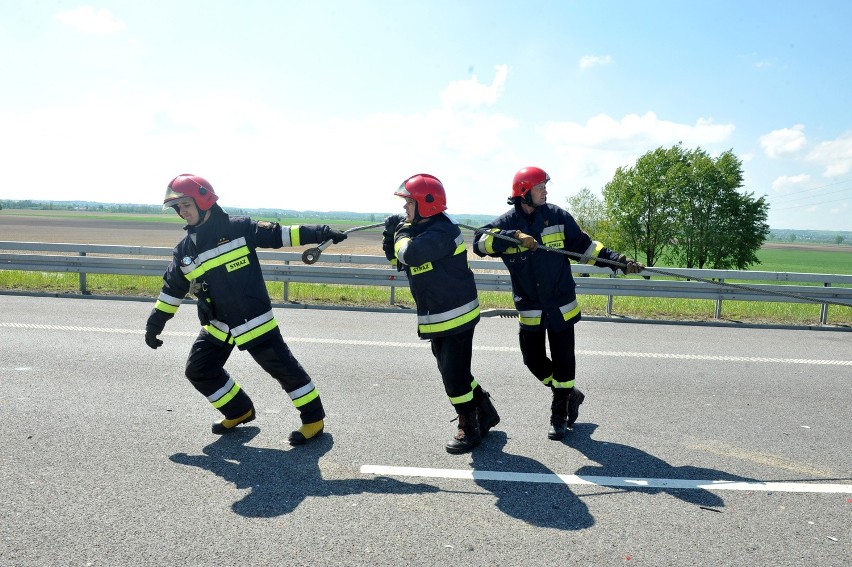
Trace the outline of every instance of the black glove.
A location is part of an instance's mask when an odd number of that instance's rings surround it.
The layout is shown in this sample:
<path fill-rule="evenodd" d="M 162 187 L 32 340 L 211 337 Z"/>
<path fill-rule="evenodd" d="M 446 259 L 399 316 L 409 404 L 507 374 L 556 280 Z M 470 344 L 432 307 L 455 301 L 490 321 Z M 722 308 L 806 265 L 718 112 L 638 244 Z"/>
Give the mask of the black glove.
<path fill-rule="evenodd" d="M 637 274 L 644 270 L 645 266 L 626 256 L 622 254 L 619 258 L 619 262 L 626 265 L 624 267 L 620 268 L 625 275 L 630 274 Z"/>
<path fill-rule="evenodd" d="M 387 217 L 384 221 L 385 225 L 383 233 L 383 236 L 387 236 L 389 232 L 392 239 L 399 225 L 405 221 L 406 217 L 404 214 L 395 214 Z"/>
<path fill-rule="evenodd" d="M 155 349 L 162 345 L 163 341 L 157 338 L 157 337 L 163 330 L 168 320 L 171 319 L 172 315 L 156 309 L 152 309 L 146 324 L 145 342 L 150 348 Z"/>
<path fill-rule="evenodd" d="M 395 260 L 394 239 L 397 228 L 405 219 L 404 215 L 397 214 L 388 216 L 385 220 L 385 227 L 382 233 L 383 238 L 382 247 L 383 250 L 387 259 L 391 261 Z"/>
<path fill-rule="evenodd" d="M 159 332 L 155 329 L 148 327 L 146 327 L 145 341 L 148 346 L 153 349 L 156 349 L 163 344 L 163 341 L 157 338 Z"/>
<path fill-rule="evenodd" d="M 327 225 L 321 225 L 318 230 L 319 242 L 324 242 L 327 240 L 331 240 L 334 245 L 345 240 L 348 236 L 345 232 L 332 229 Z"/>

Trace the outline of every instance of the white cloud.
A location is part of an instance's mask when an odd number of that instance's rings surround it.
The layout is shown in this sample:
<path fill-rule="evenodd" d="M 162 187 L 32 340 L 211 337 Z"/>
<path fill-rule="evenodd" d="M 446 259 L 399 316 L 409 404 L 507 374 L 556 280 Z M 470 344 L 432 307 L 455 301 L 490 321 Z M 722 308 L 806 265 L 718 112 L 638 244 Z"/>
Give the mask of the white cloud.
<path fill-rule="evenodd" d="M 801 174 L 797 175 L 791 176 L 782 175 L 773 180 L 771 186 L 773 190 L 781 194 L 789 193 L 798 190 L 807 185 L 811 182 L 811 176 L 807 174 Z"/>
<path fill-rule="evenodd" d="M 111 35 L 122 31 L 125 27 L 124 22 L 116 19 L 111 12 L 105 9 L 97 10 L 90 6 L 82 6 L 74 9 L 57 12 L 55 18 L 65 25 L 85 33 L 100 35 Z"/>
<path fill-rule="evenodd" d="M 634 149 L 641 148 L 643 153 L 662 145 L 674 144 L 681 142 L 688 146 L 698 145 L 705 146 L 717 144 L 729 138 L 735 127 L 731 124 L 714 124 L 712 120 L 701 118 L 693 125 L 676 123 L 659 119 L 652 111 L 643 115 L 629 114 L 618 120 L 604 114 L 593 116 L 584 125 L 572 122 L 554 122 L 546 124 L 542 130 L 547 141 L 556 144 L 577 147 L 624 149 Z"/>
<path fill-rule="evenodd" d="M 612 63 L 612 57 L 608 55 L 604 56 L 599 56 L 587 55 L 581 57 L 579 63 L 580 68 L 584 70 L 589 69 L 596 66 L 607 65 Z"/>
<path fill-rule="evenodd" d="M 13 164 L 3 174 L 13 190 L 8 198 L 75 199 L 109 202 L 157 203 L 168 180 L 178 173 L 189 172 L 207 177 L 221 194 L 223 206 L 386 212 L 399 209 L 400 201 L 391 194 L 404 178 L 420 171 L 437 174 L 448 187 L 451 212 L 489 212 L 471 187 L 494 188 L 494 162 L 514 161 L 506 135 L 518 126 L 515 120 L 487 108 L 499 94 L 506 75 L 499 67 L 493 84 L 483 91 L 477 81 L 465 81 L 465 91 L 479 95 L 466 97 L 462 105 L 432 108 L 411 115 L 376 113 L 354 121 L 331 118 L 321 122 L 296 122 L 288 119 L 267 101 L 234 95 L 210 94 L 188 98 L 180 93 L 134 96 L 95 97 L 81 104 L 67 104 L 24 113 L 0 111 L 0 151 Z M 40 156 L 49 156 L 51 167 L 46 169 Z M 503 206 L 505 197 L 484 204 Z M 35 187 L 31 181 L 33 171 L 40 171 Z M 446 90 L 461 92 L 457 83 Z"/>
<path fill-rule="evenodd" d="M 491 85 L 481 84 L 475 74 L 468 80 L 454 81 L 441 93 L 442 108 L 474 108 L 484 105 L 492 105 L 496 102 L 503 90 L 508 74 L 508 65 L 497 65 L 495 69 L 495 78 Z"/>
<path fill-rule="evenodd" d="M 759 142 L 766 155 L 771 158 L 778 158 L 795 154 L 804 148 L 807 142 L 804 132 L 805 127 L 801 124 L 797 124 L 790 128 L 785 128 L 773 131 L 760 137 Z"/>
<path fill-rule="evenodd" d="M 849 174 L 852 170 L 852 133 L 846 133 L 837 139 L 820 143 L 807 155 L 806 160 L 824 168 L 823 175 L 826 177 L 834 177 Z"/>
<path fill-rule="evenodd" d="M 700 146 L 709 150 L 728 140 L 735 129 L 734 124 L 715 124 L 712 120 L 700 118 L 693 124 L 683 124 L 661 120 L 651 111 L 643 115 L 629 114 L 618 120 L 604 114 L 593 116 L 583 124 L 572 122 L 553 122 L 546 124 L 539 129 L 546 143 L 553 148 L 559 158 L 557 173 L 549 172 L 556 181 L 558 175 L 572 185 L 566 192 L 571 193 L 585 186 L 595 191 L 611 180 L 617 167 L 632 166 L 641 155 L 662 146 L 670 146 L 681 142 L 688 147 Z"/>

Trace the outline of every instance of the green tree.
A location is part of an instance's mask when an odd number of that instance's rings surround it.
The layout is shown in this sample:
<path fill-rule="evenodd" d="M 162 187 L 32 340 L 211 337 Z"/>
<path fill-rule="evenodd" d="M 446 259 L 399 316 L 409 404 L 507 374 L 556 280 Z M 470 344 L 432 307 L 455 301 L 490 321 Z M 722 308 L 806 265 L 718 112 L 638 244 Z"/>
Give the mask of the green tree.
<path fill-rule="evenodd" d="M 835 238 L 835 243 L 839 245 L 843 243 L 844 241 L 844 236 L 842 235 L 836 235 Z"/>
<path fill-rule="evenodd" d="M 566 199 L 568 211 L 577 222 L 581 229 L 593 237 L 600 237 L 601 233 L 605 232 L 606 216 L 606 208 L 604 202 L 591 191 L 587 188 L 583 188 L 578 193 L 568 196 Z"/>
<path fill-rule="evenodd" d="M 755 200 L 751 194 L 741 194 L 739 190 L 743 184 L 741 161 L 729 150 L 714 159 L 700 148 L 684 153 L 687 166 L 685 176 L 675 192 L 677 207 L 675 239 L 677 246 L 672 248 L 671 257 L 680 264 L 690 268 L 743 269 L 754 263 L 759 263 L 756 252 L 770 233 L 766 221 L 768 206 L 763 198 Z"/>
<path fill-rule="evenodd" d="M 675 217 L 674 193 L 678 184 L 682 182 L 686 165 L 683 148 L 679 145 L 668 149 L 659 148 L 640 157 L 634 167 L 618 167 L 613 178 L 602 190 L 613 241 L 610 246 L 624 251 L 635 258 L 640 259 L 644 256 L 645 264 L 652 267 L 663 256 L 674 241 Z"/>
<path fill-rule="evenodd" d="M 640 157 L 633 168 L 619 168 L 613 179 L 604 189 L 607 217 L 614 222 L 612 229 L 618 236 L 615 241 L 638 257 L 643 252 L 648 266 L 664 260 L 691 268 L 742 269 L 759 262 L 756 254 L 770 232 L 767 223 L 768 205 L 763 197 L 755 199 L 753 194 L 740 192 L 743 182 L 741 161 L 729 150 L 715 159 L 702 149 L 686 150 L 679 144 L 667 149 L 659 148 Z"/>

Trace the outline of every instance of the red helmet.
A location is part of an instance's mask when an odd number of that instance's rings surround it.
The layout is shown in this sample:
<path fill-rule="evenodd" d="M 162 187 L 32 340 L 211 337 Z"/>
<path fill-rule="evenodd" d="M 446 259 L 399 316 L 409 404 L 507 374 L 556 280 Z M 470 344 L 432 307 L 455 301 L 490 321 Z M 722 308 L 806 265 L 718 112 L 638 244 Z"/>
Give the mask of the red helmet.
<path fill-rule="evenodd" d="M 422 217 L 430 217 L 440 213 L 446 210 L 446 194 L 442 183 L 434 176 L 427 174 L 417 174 L 405 180 L 394 194 L 401 197 L 411 198 L 417 202 L 417 214 Z"/>
<path fill-rule="evenodd" d="M 164 210 L 173 206 L 177 200 L 186 197 L 192 197 L 200 211 L 207 211 L 215 204 L 218 199 L 211 184 L 203 178 L 192 174 L 181 174 L 175 178 L 169 183 L 163 203 Z"/>
<path fill-rule="evenodd" d="M 549 175 L 543 170 L 537 167 L 526 167 L 519 170 L 514 177 L 512 187 L 512 194 L 508 200 L 509 204 L 513 204 L 519 199 L 525 202 L 530 202 L 529 191 L 534 187 L 542 183 L 546 183 L 550 181 Z"/>

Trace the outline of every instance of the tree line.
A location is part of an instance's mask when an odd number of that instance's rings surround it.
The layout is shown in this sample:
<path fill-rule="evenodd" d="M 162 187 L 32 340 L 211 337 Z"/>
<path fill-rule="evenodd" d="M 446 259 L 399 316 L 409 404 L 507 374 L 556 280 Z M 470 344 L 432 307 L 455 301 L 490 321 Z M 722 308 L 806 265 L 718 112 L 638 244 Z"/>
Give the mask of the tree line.
<path fill-rule="evenodd" d="M 767 218 L 769 206 L 764 196 L 757 198 L 751 193 L 740 191 L 743 184 L 742 162 L 729 150 L 714 158 L 700 148 L 688 150 L 679 144 L 669 148 L 658 148 L 641 156 L 632 167 L 618 167 L 612 180 L 604 186 L 602 200 L 586 188 L 567 198 L 569 211 L 584 230 L 613 249 L 622 250 L 650 266 L 661 264 L 703 269 L 742 269 L 759 262 L 757 252 L 770 234 Z"/>

